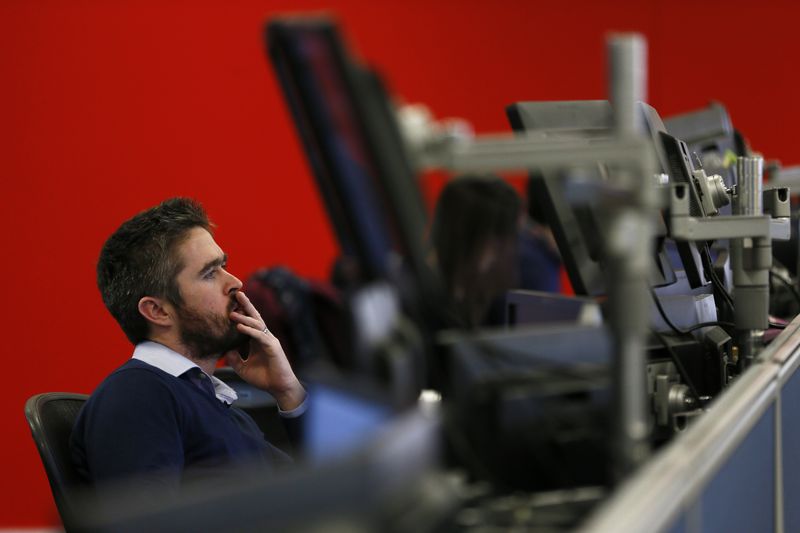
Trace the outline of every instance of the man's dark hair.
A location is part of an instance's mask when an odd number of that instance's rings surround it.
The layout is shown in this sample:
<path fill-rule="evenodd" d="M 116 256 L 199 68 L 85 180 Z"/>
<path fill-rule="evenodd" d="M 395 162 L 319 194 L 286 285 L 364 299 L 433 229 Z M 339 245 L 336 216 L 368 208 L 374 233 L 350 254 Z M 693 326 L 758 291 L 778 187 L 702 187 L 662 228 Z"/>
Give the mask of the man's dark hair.
<path fill-rule="evenodd" d="M 108 238 L 101 251 L 97 266 L 97 283 L 104 303 L 132 343 L 137 344 L 147 339 L 149 327 L 148 323 L 138 310 L 138 301 L 146 296 L 164 298 L 177 306 L 183 302 L 175 279 L 183 267 L 176 250 L 193 228 L 199 227 L 210 231 L 213 226 L 201 205 L 194 200 L 186 198 L 172 198 L 127 220 Z"/>

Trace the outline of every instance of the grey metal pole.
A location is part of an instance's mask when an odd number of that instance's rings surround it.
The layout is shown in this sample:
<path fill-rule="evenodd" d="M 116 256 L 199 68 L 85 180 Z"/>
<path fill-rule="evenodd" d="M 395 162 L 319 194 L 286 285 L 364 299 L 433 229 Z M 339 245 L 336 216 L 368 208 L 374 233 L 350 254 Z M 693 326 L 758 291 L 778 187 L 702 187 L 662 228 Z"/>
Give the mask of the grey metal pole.
<path fill-rule="evenodd" d="M 607 50 L 609 58 L 609 94 L 612 103 L 616 130 L 619 136 L 628 136 L 640 134 L 640 121 L 636 112 L 638 102 L 644 102 L 647 98 L 647 46 L 643 37 L 638 34 L 611 34 L 607 42 Z"/>
<path fill-rule="evenodd" d="M 771 241 L 769 237 L 731 239 L 731 265 L 733 274 L 736 334 L 739 351 L 739 369 L 744 370 L 751 364 L 768 324 L 769 296 L 769 272 L 772 262 Z M 737 159 L 736 214 L 758 216 L 763 215 L 762 197 L 763 171 L 763 157 L 741 157 Z"/>
<path fill-rule="evenodd" d="M 624 205 L 609 206 L 608 213 L 610 228 L 608 256 L 609 266 L 609 295 L 610 325 L 616 346 L 612 382 L 614 394 L 614 455 L 613 474 L 618 481 L 644 461 L 649 453 L 645 346 L 649 325 L 649 272 L 654 223 L 654 209 L 658 201 L 655 189 L 647 169 L 637 169 L 643 176 L 624 168 L 615 170 L 615 177 L 629 183 L 633 190 L 630 202 Z M 613 35 L 608 42 L 610 65 L 610 91 L 615 120 L 615 130 L 620 139 L 642 134 L 638 103 L 646 99 L 646 43 L 640 35 Z"/>

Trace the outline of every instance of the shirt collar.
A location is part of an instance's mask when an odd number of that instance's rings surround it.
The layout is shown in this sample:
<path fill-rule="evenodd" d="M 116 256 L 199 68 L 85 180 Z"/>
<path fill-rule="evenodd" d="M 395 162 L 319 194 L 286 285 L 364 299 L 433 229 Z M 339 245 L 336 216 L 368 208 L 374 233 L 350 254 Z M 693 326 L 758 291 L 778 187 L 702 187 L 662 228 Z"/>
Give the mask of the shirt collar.
<path fill-rule="evenodd" d="M 175 377 L 179 376 L 192 368 L 201 368 L 186 357 L 163 345 L 152 341 L 146 341 L 136 345 L 132 358 L 149 364 Z M 214 376 L 208 376 L 214 386 L 216 398 L 227 404 L 232 404 L 238 397 L 236 392 L 229 386 Z"/>

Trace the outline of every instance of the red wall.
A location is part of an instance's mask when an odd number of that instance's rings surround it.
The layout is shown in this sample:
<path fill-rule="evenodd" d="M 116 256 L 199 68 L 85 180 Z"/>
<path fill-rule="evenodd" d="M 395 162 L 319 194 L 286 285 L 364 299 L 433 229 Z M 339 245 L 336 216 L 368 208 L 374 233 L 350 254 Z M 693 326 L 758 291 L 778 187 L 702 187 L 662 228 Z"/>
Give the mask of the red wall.
<path fill-rule="evenodd" d="M 58 523 L 46 479 L 23 416 L 23 402 L 34 393 L 59 390 L 87 392 L 129 356 L 130 347 L 103 307 L 94 284 L 94 264 L 102 241 L 122 220 L 170 195 L 192 195 L 203 202 L 219 227 L 218 240 L 231 256 L 231 270 L 244 277 L 260 265 L 284 263 L 304 275 L 324 278 L 336 247 L 260 42 L 263 20 L 275 13 L 320 8 L 321 3 L 304 1 L 113 1 L 4 0 L 0 5 L 0 171 L 4 298 L 2 317 L 5 367 L 0 492 L 0 526 L 38 526 Z M 795 146 L 795 128 L 800 122 L 800 108 L 796 102 L 796 22 L 800 9 L 789 2 L 759 2 L 655 0 L 615 4 L 590 1 L 535 2 L 531 0 L 362 2 L 329 2 L 325 7 L 339 15 L 352 45 L 385 73 L 391 87 L 409 101 L 426 102 L 438 116 L 467 117 L 481 132 L 507 130 L 503 107 L 516 100 L 605 98 L 606 94 L 604 36 L 608 30 L 638 30 L 648 38 L 650 49 L 650 101 L 664 116 L 705 105 L 711 98 L 722 101 L 755 148 L 786 163 L 800 162 Z"/>

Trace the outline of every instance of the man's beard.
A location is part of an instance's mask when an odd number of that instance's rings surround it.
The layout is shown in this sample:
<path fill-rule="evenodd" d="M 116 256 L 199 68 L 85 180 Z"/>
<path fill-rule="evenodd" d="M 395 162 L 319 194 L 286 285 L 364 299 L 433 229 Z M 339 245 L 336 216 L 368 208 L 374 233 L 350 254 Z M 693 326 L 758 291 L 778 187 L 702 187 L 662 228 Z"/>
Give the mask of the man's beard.
<path fill-rule="evenodd" d="M 189 350 L 192 356 L 200 360 L 215 359 L 247 342 L 247 336 L 236 329 L 236 324 L 229 319 L 229 312 L 224 315 L 204 314 L 188 309 L 182 305 L 176 306 L 177 314 L 180 320 L 180 335 L 181 341 Z M 232 299 L 230 309 L 234 309 L 234 303 Z"/>

